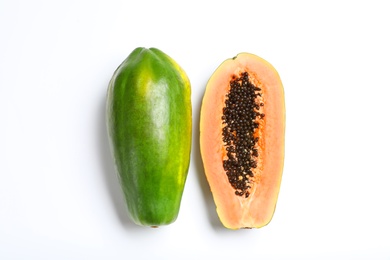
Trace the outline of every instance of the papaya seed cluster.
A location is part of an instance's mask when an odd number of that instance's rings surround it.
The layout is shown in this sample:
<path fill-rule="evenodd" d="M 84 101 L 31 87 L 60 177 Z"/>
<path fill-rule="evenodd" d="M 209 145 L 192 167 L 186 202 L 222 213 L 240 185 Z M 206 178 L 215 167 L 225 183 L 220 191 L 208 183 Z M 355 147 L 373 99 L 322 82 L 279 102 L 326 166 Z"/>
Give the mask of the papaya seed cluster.
<path fill-rule="evenodd" d="M 259 137 L 254 137 L 255 130 L 260 127 L 257 118 L 264 119 L 264 113 L 260 113 L 260 107 L 265 104 L 258 101 L 257 96 L 261 96 L 261 89 L 250 82 L 248 72 L 243 72 L 238 77 L 234 76 L 230 82 L 230 90 L 226 96 L 225 103 L 223 110 L 222 121 L 223 125 L 222 134 L 223 141 L 227 154 L 227 159 L 223 160 L 223 167 L 226 172 L 229 182 L 235 190 L 236 196 L 242 196 L 249 197 L 249 190 L 251 187 L 251 180 L 254 176 L 252 169 L 257 168 L 257 162 L 255 158 L 259 156 L 258 150 L 255 145 L 259 141 Z"/>

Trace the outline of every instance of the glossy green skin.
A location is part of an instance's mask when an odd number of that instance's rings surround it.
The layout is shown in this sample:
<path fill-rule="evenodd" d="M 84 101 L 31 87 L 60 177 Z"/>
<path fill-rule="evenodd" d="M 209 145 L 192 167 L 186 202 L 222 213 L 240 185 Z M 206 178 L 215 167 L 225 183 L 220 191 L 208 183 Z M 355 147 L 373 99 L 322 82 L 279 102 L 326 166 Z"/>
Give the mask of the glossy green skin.
<path fill-rule="evenodd" d="M 174 60 L 156 48 L 136 48 L 116 70 L 110 82 L 107 95 L 107 125 L 111 147 L 121 185 L 127 205 L 130 217 L 136 224 L 144 226 L 157 226 L 170 224 L 176 220 L 179 210 L 190 161 L 192 119 L 191 96 L 190 83 L 185 73 Z"/>

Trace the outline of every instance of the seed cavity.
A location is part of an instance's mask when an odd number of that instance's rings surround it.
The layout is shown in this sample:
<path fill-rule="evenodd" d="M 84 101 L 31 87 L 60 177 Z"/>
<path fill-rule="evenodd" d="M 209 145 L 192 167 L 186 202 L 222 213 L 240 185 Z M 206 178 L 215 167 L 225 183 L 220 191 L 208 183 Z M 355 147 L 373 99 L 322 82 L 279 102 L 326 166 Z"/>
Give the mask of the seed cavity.
<path fill-rule="evenodd" d="M 235 195 L 240 196 L 249 197 L 251 185 L 254 175 L 252 170 L 258 167 L 257 163 L 259 155 L 258 147 L 256 145 L 260 138 L 253 136 L 259 127 L 259 122 L 264 119 L 265 115 L 263 111 L 264 101 L 262 98 L 262 89 L 251 82 L 248 72 L 244 72 L 240 74 L 233 76 L 229 84 L 230 88 L 225 100 L 225 105 L 222 111 L 222 139 L 226 152 L 226 159 L 223 160 L 223 167 L 230 183 L 235 190 Z"/>

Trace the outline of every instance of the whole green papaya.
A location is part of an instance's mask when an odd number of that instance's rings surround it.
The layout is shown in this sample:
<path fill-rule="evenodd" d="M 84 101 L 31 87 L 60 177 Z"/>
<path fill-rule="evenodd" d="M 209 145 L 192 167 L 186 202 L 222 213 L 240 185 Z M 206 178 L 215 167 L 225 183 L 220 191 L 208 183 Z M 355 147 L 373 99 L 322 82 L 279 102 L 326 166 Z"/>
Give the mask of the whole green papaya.
<path fill-rule="evenodd" d="M 173 223 L 178 215 L 182 196 L 188 172 L 191 148 L 192 130 L 191 88 L 189 79 L 183 69 L 170 57 L 156 48 L 136 48 L 115 71 L 108 87 L 106 106 L 106 112 L 107 126 L 111 149 L 121 186 L 127 205 L 130 218 L 138 225 L 154 227 Z"/>

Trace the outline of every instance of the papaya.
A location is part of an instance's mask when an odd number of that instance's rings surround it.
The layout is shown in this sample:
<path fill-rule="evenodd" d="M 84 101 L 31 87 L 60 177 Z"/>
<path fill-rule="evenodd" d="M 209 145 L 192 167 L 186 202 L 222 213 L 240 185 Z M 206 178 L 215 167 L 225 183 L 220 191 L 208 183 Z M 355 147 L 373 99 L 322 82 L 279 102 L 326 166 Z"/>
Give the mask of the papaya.
<path fill-rule="evenodd" d="M 109 83 L 106 99 L 106 124 L 111 149 L 117 174 L 127 207 L 129 218 L 138 225 L 142 226 L 157 227 L 173 223 L 177 218 L 179 211 L 183 192 L 189 168 L 192 133 L 191 85 L 185 71 L 169 56 L 157 48 L 136 48 L 119 66 L 115 71 Z"/>
<path fill-rule="evenodd" d="M 206 179 L 209 184 L 219 218 L 223 225 L 228 229 L 260 228 L 268 224 L 273 217 L 280 188 L 283 171 L 284 161 L 285 126 L 285 110 L 284 89 L 279 74 L 269 62 L 253 54 L 247 53 L 241 53 L 233 58 L 225 60 L 214 72 L 207 83 L 201 106 L 200 119 L 200 148 Z"/>

